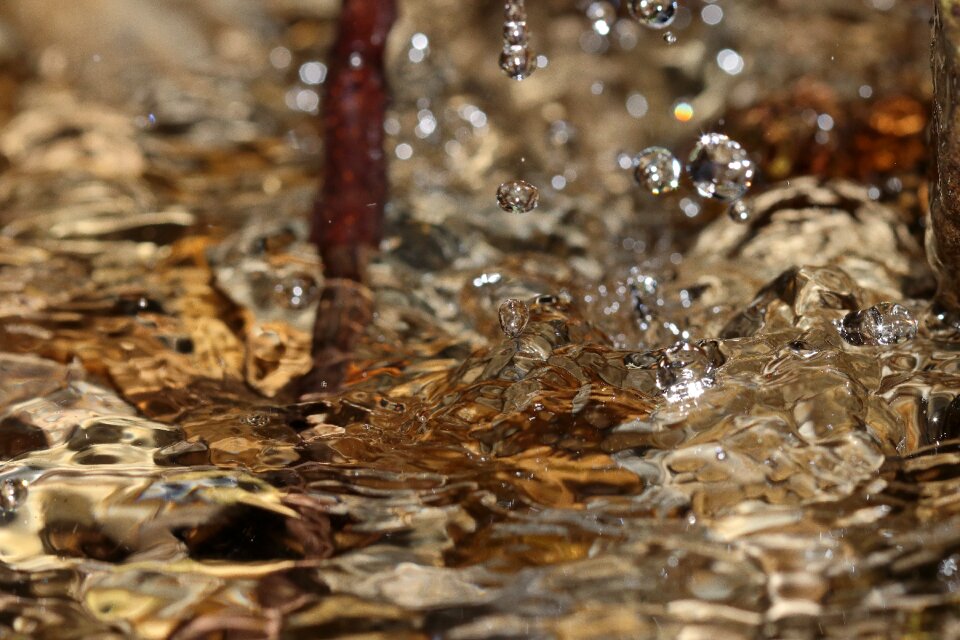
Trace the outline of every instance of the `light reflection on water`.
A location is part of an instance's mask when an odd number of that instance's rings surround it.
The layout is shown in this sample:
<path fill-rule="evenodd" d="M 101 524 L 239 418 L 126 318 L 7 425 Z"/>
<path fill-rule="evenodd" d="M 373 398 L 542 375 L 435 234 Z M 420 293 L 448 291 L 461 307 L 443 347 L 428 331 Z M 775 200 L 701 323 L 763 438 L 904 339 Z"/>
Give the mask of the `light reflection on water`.
<path fill-rule="evenodd" d="M 61 5 L 23 0 L 0 10 L 0 80 L 13 98 L 1 100 L 0 247 L 0 589 L 14 596 L 0 604 L 0 627 L 20 637 L 450 637 L 759 637 L 956 635 L 958 526 L 957 351 L 924 334 L 897 345 L 854 346 L 836 328 L 850 312 L 893 301 L 923 319 L 928 284 L 915 221 L 922 166 L 911 159 L 919 130 L 859 130 L 857 122 L 884 120 L 883 98 L 927 103 L 924 5 L 903 1 L 886 11 L 840 3 L 730 3 L 717 25 L 703 23 L 697 2 L 672 26 L 680 41 L 671 47 L 618 21 L 602 35 L 571 4 L 530 4 L 530 20 L 551 63 L 522 84 L 505 84 L 496 65 L 499 6 L 406 1 L 398 30 L 389 143 L 410 153 L 392 166 L 394 193 L 384 253 L 370 269 L 376 312 L 342 388 L 296 398 L 288 385 L 309 369 L 309 335 L 322 273 L 301 216 L 310 206 L 320 143 L 299 92 L 315 90 L 334 15 L 325 3 L 198 2 L 164 15 L 140 1 L 64 21 Z M 693 188 L 672 199 L 644 200 L 616 157 L 657 143 L 676 148 L 725 113 L 770 179 L 757 186 L 750 225 L 736 225 L 708 206 L 686 215 Z M 522 177 L 541 186 L 540 208 L 522 217 L 501 213 L 491 195 L 502 181 Z M 497 309 L 509 297 L 524 301 L 531 316 L 517 336 L 503 337 Z M 820 85 L 803 79 L 793 47 L 805 48 Z M 715 62 L 720 51 L 735 51 L 743 70 L 734 76 Z M 850 41 L 845 54 L 830 63 L 819 43 Z M 817 137 L 818 110 L 833 110 L 827 144 Z M 671 107 L 680 99 L 692 104 L 691 123 L 676 122 Z M 884 170 L 879 157 L 899 153 L 901 168 Z M 632 95 L 644 97 L 645 113 L 628 109 Z M 897 178 L 897 194 L 870 187 Z M 807 171 L 837 179 L 800 179 Z"/>

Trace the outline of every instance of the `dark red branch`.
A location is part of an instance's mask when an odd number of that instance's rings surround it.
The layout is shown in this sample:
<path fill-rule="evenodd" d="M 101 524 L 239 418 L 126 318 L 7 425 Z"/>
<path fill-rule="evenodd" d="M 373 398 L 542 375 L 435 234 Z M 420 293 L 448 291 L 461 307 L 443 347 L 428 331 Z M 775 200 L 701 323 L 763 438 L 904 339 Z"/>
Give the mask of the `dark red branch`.
<path fill-rule="evenodd" d="M 388 34 L 396 18 L 396 0 L 344 0 L 337 40 L 329 57 L 327 87 L 323 108 L 323 123 L 326 161 L 321 192 L 314 207 L 311 236 L 318 245 L 327 277 L 363 281 L 365 256 L 377 247 L 381 239 L 383 210 L 387 199 L 387 170 L 384 143 L 383 123 L 389 95 L 384 66 L 384 51 Z"/>
<path fill-rule="evenodd" d="M 327 84 L 322 116 L 326 157 L 322 187 L 313 210 L 311 237 L 318 247 L 323 262 L 325 281 L 314 329 L 312 352 L 314 368 L 300 383 L 300 389 L 305 392 L 333 390 L 344 381 L 357 344 L 372 317 L 373 302 L 368 290 L 360 284 L 364 280 L 367 258 L 380 244 L 388 187 L 383 124 L 389 97 L 384 61 L 385 42 L 396 17 L 396 0 L 344 0 L 337 39 L 329 57 Z"/>

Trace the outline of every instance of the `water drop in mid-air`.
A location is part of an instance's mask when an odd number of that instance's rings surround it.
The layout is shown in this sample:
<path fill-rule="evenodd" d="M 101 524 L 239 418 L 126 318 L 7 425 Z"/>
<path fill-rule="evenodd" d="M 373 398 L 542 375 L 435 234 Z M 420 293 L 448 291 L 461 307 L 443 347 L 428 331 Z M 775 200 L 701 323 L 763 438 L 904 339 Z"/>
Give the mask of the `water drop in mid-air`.
<path fill-rule="evenodd" d="M 519 45 L 511 45 L 504 48 L 499 61 L 500 67 L 506 75 L 515 80 L 522 80 L 530 76 L 536 70 L 536 56 L 528 47 Z"/>
<path fill-rule="evenodd" d="M 319 294 L 319 289 L 316 282 L 312 276 L 302 273 L 293 273 L 275 282 L 273 289 L 273 299 L 282 307 L 297 310 L 307 307 L 315 302 Z"/>
<path fill-rule="evenodd" d="M 728 202 L 732 202 L 742 198 L 751 185 L 754 175 L 754 166 L 747 153 L 739 143 L 722 134 L 716 133 L 708 133 L 701 136 L 694 148 L 689 159 L 687 170 L 697 190 L 701 196 Z"/>
<path fill-rule="evenodd" d="M 917 321 L 907 308 L 899 304 L 887 302 L 883 302 L 869 308 L 848 313 L 840 322 L 840 334 L 848 343 L 859 346 L 895 345 L 913 339 L 917 333 Z"/>
<path fill-rule="evenodd" d="M 529 320 L 529 310 L 526 304 L 519 300 L 515 299 L 507 299 L 499 306 L 499 320 L 502 331 L 508 338 L 516 338 L 521 335 Z"/>
<path fill-rule="evenodd" d="M 678 188 L 682 169 L 679 161 L 669 150 L 662 147 L 653 146 L 645 149 L 633 158 L 635 182 L 655 196 L 669 193 Z"/>
<path fill-rule="evenodd" d="M 665 29 L 673 23 L 677 13 L 677 0 L 628 0 L 627 7 L 631 16 L 647 27 L 655 29 Z"/>
<path fill-rule="evenodd" d="M 500 208 L 507 212 L 520 214 L 529 212 L 537 207 L 539 200 L 539 191 L 537 187 L 523 180 L 514 180 L 500 185 L 497 191 L 497 200 Z"/>
<path fill-rule="evenodd" d="M 663 34 L 663 39 L 666 44 L 671 45 L 676 44 L 678 40 L 677 36 L 672 32 L 668 31 Z"/>
<path fill-rule="evenodd" d="M 529 77 L 537 68 L 537 56 L 530 48 L 528 42 L 527 18 L 523 0 L 507 0 L 504 6 L 503 49 L 499 59 L 499 65 L 502 71 L 509 77 L 518 81 Z"/>
<path fill-rule="evenodd" d="M 753 213 L 752 208 L 742 200 L 737 200 L 732 203 L 728 210 L 728 215 L 734 222 L 744 223 L 749 221 Z"/>

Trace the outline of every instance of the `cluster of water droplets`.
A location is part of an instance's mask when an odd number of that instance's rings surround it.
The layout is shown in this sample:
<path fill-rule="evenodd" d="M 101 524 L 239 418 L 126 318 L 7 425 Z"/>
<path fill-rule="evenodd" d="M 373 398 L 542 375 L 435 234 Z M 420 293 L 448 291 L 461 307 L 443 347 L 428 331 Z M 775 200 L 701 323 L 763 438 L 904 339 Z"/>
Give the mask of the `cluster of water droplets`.
<path fill-rule="evenodd" d="M 741 200 L 752 184 L 755 173 L 754 165 L 747 152 L 739 143 L 720 133 L 705 133 L 699 139 L 693 149 L 686 165 L 686 170 L 699 196 L 730 204 L 729 216 L 737 222 L 746 222 L 750 216 L 749 207 Z M 681 164 L 671 151 L 654 145 L 642 151 L 633 158 L 634 175 L 636 183 L 655 196 L 670 193 L 678 188 L 681 175 Z"/>
<path fill-rule="evenodd" d="M 523 0 L 507 0 L 504 10 L 503 43 L 503 49 L 499 61 L 500 67 L 507 76 L 515 80 L 522 80 L 530 76 L 536 69 L 536 55 L 529 45 L 529 35 L 527 27 L 527 16 Z"/>

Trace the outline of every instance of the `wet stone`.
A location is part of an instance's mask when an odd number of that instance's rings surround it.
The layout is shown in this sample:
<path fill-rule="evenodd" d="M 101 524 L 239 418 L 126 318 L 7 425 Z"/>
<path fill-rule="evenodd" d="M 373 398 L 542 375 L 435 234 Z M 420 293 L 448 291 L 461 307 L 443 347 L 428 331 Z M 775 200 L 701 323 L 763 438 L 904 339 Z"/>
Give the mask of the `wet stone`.
<path fill-rule="evenodd" d="M 883 346 L 899 344 L 913 339 L 917 333 L 917 320 L 907 308 L 899 304 L 884 302 L 866 309 L 851 312 L 844 317 L 840 323 L 840 334 L 848 343 L 859 346 Z"/>

